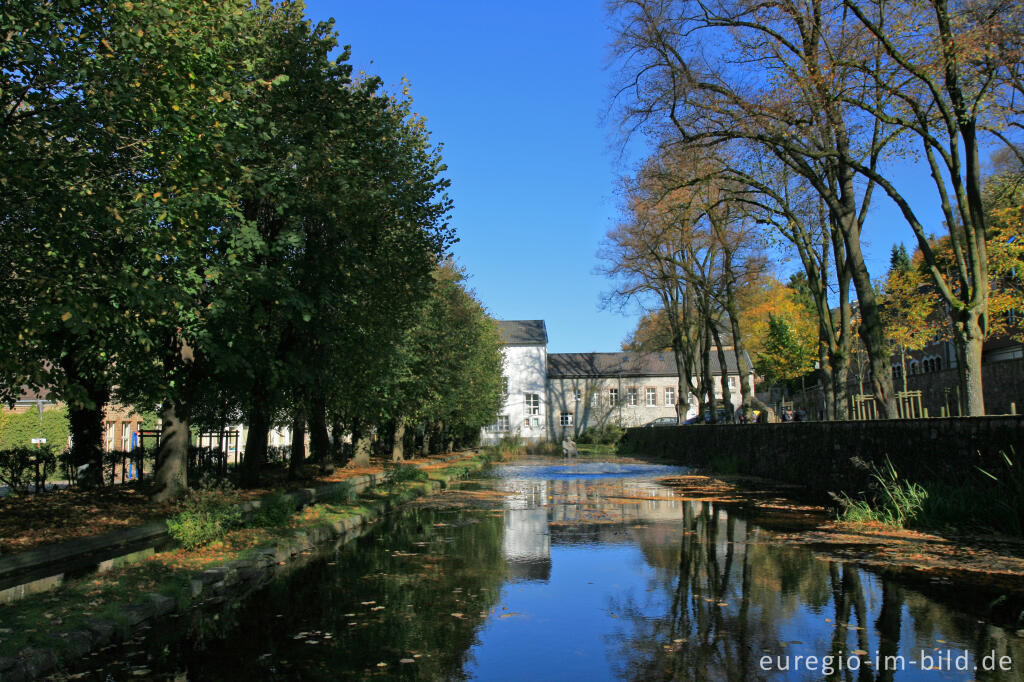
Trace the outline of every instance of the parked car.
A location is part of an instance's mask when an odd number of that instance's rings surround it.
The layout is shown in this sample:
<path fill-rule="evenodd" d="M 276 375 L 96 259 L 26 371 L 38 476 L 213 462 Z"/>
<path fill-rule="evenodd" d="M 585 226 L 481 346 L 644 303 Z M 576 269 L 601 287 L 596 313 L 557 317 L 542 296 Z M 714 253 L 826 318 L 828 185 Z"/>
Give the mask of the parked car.
<path fill-rule="evenodd" d="M 710 413 L 705 413 L 702 415 L 698 415 L 686 420 L 683 424 L 695 424 L 710 423 Z M 728 412 L 722 408 L 717 411 L 717 418 L 719 423 L 728 423 L 729 419 Z"/>
<path fill-rule="evenodd" d="M 652 427 L 671 426 L 678 425 L 678 421 L 676 417 L 661 417 L 643 425 L 644 428 Z"/>

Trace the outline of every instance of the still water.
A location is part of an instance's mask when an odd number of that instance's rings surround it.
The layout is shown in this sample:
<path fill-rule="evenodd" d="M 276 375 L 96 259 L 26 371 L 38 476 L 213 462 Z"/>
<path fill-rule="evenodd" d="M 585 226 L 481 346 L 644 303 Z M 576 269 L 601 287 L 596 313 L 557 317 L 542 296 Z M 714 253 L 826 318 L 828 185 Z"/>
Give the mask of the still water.
<path fill-rule="evenodd" d="M 325 552 L 241 603 L 212 605 L 158 629 L 145 631 L 131 644 L 93 655 L 78 673 L 83 679 L 257 680 L 413 679 L 572 680 L 1024 680 L 1024 639 L 1013 631 L 997 627 L 854 565 L 826 559 L 808 548 L 773 544 L 771 532 L 747 522 L 740 513 L 711 503 L 684 500 L 658 480 L 681 472 L 680 468 L 610 462 L 563 462 L 537 459 L 498 467 L 458 490 L 391 516 L 372 533 L 347 546 Z"/>

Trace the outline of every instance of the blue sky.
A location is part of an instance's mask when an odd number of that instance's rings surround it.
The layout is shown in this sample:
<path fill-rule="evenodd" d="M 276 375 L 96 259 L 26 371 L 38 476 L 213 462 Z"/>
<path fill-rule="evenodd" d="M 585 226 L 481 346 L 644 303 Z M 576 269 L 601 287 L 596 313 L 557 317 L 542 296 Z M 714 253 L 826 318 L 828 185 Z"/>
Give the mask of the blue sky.
<path fill-rule="evenodd" d="M 502 319 L 545 319 L 552 352 L 614 351 L 634 327 L 640 312 L 600 310 L 601 294 L 609 289 L 609 282 L 596 272 L 599 243 L 617 219 L 617 178 L 628 172 L 630 160 L 620 159 L 613 145 L 613 122 L 603 122 L 614 73 L 605 68 L 611 36 L 600 0 L 499 3 L 459 0 L 423 0 L 321 1 L 308 2 L 307 14 L 316 21 L 334 16 L 341 44 L 351 44 L 355 69 L 382 76 L 388 90 L 399 91 L 402 76 L 409 78 L 415 111 L 425 116 L 434 143 L 442 144 L 454 205 L 452 221 L 461 241 L 453 248 L 457 260 L 470 274 L 470 285 L 493 316 Z M 878 202 L 864 233 L 871 276 L 885 272 L 892 242 L 914 243 L 911 232 L 893 206 Z M 905 177 L 927 189 L 930 179 L 908 163 Z M 783 275 L 795 270 L 795 263 L 780 265 Z"/>

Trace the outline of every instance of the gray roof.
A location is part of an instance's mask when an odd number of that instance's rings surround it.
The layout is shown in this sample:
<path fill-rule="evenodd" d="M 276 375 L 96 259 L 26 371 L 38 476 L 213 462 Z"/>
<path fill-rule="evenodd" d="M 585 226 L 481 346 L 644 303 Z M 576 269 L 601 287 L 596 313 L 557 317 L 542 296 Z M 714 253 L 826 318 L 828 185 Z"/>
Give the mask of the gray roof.
<path fill-rule="evenodd" d="M 498 325 L 503 340 L 506 345 L 546 345 L 548 340 L 544 320 L 499 320 Z"/>
<path fill-rule="evenodd" d="M 548 353 L 548 377 L 605 377 L 628 376 L 678 376 L 674 357 L 672 352 L 615 352 L 611 353 Z M 726 351 L 727 370 L 728 374 L 738 374 L 734 353 Z M 711 371 L 713 375 L 721 375 L 717 354 L 712 354 L 711 363 Z"/>

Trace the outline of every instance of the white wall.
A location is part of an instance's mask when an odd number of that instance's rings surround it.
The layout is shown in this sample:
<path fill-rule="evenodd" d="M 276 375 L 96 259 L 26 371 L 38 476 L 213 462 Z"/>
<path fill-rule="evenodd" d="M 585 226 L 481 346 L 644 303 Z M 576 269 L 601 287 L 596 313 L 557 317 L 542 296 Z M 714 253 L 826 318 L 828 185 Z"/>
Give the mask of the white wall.
<path fill-rule="evenodd" d="M 509 420 L 509 432 L 497 432 L 485 428 L 482 438 L 483 444 L 493 444 L 505 436 L 517 433 L 526 441 L 537 441 L 545 438 L 549 409 L 546 383 L 547 365 L 546 347 L 542 345 L 525 346 L 515 345 L 504 347 L 503 375 L 508 379 L 508 393 L 499 415 L 507 416 Z M 525 397 L 527 393 L 538 394 L 540 403 L 540 413 L 536 415 L 527 415 Z"/>

